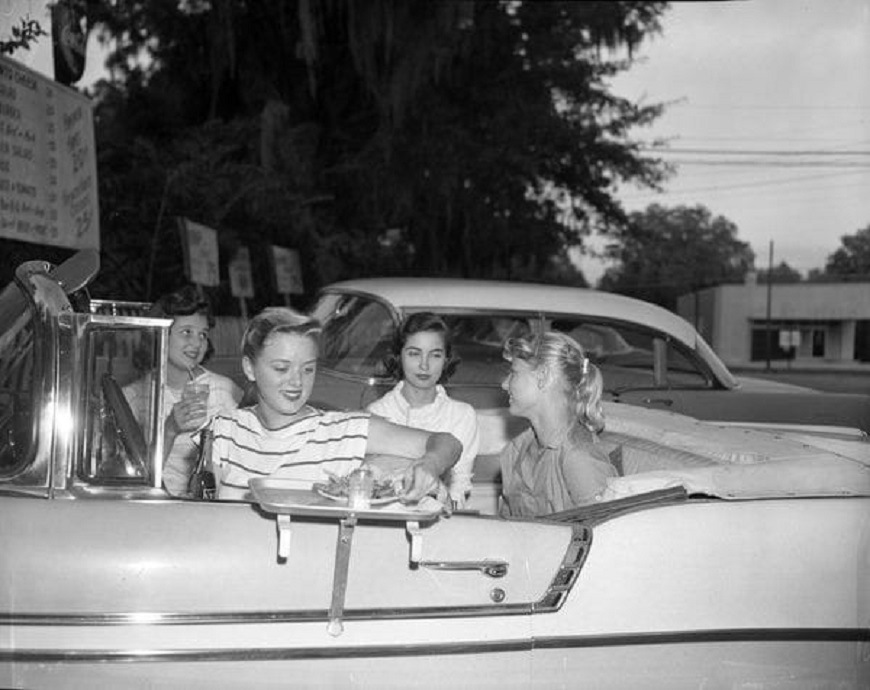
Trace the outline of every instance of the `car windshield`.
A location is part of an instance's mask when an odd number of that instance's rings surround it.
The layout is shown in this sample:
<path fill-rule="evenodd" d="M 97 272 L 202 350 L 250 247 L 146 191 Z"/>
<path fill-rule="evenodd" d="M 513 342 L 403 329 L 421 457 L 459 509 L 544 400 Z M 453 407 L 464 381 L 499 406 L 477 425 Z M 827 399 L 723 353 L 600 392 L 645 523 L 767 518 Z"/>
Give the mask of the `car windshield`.
<path fill-rule="evenodd" d="M 508 338 L 527 337 L 545 328 L 567 333 L 582 345 L 590 358 L 602 371 L 606 391 L 616 393 L 626 390 L 662 387 L 675 388 L 711 388 L 716 380 L 704 360 L 659 332 L 614 320 L 608 321 L 577 315 L 553 315 L 537 312 L 454 310 L 433 306 L 432 311 L 443 317 L 451 329 L 454 353 L 461 362 L 448 382 L 452 386 L 474 386 L 499 387 L 508 369 L 503 356 L 503 345 Z M 372 297 L 354 293 L 326 293 L 312 312 L 324 325 L 321 366 L 353 376 L 389 378 L 386 361 L 394 346 L 399 320 L 384 303 Z M 407 309 L 403 316 L 422 309 Z"/>

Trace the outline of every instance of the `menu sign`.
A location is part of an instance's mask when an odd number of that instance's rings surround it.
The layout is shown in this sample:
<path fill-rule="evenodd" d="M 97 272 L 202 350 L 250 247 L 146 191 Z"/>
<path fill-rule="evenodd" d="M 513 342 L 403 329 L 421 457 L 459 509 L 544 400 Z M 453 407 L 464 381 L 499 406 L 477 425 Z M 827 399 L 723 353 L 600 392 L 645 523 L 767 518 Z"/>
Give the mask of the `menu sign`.
<path fill-rule="evenodd" d="M 21 241 L 75 248 L 99 248 L 99 211 L 95 148 L 91 102 L 86 96 L 52 81 L 6 57 L 0 56 L 0 236 Z"/>

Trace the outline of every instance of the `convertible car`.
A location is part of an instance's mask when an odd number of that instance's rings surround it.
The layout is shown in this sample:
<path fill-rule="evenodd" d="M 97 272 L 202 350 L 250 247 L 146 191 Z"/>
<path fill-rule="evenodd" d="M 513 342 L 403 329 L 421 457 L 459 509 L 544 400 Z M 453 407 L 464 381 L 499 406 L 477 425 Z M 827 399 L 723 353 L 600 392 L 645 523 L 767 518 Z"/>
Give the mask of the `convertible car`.
<path fill-rule="evenodd" d="M 793 428 L 777 432 L 704 422 L 675 413 L 620 404 L 608 405 L 608 442 L 620 472 L 599 502 L 537 519 L 507 520 L 479 510 L 445 515 L 435 500 L 357 504 L 267 477 L 252 480 L 253 502 L 172 498 L 161 487 L 163 365 L 169 321 L 91 312 L 84 286 L 98 268 L 95 254 L 82 254 L 59 266 L 28 261 L 0 297 L 0 688 L 287 687 L 376 688 L 504 687 L 695 688 L 867 688 L 870 678 L 870 444 L 857 432 Z M 151 415 L 135 420 L 118 388 L 138 375 L 143 361 L 152 370 Z M 469 334 L 485 347 L 492 334 L 475 330 Z"/>

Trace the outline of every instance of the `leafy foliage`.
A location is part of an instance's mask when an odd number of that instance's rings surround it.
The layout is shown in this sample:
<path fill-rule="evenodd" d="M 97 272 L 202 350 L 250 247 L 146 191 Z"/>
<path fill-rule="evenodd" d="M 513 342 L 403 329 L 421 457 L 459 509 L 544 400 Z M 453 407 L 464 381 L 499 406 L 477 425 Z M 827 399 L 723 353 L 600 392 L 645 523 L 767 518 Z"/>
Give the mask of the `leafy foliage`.
<path fill-rule="evenodd" d="M 218 229 L 223 262 L 240 243 L 251 247 L 257 282 L 269 274 L 264 249 L 272 243 L 300 249 L 307 288 L 354 275 L 417 273 L 584 282 L 566 256 L 590 231 L 622 225 L 627 218 L 613 194 L 614 184 L 631 179 L 655 187 L 667 170 L 659 160 L 644 154 L 628 133 L 655 120 L 663 106 L 639 106 L 609 93 L 608 78 L 631 65 L 630 50 L 655 30 L 665 6 L 662 2 L 439 2 L 264 0 L 188 0 L 179 4 L 134 0 L 122 3 L 91 2 L 88 15 L 104 40 L 111 40 L 110 79 L 97 85 L 101 218 L 106 259 L 99 289 L 136 298 L 174 288 L 181 276 L 175 217 L 184 216 Z M 616 59 L 606 47 L 627 47 L 630 57 Z M 270 285 L 257 283 L 257 294 L 271 301 Z"/>
<path fill-rule="evenodd" d="M 763 269 L 758 271 L 756 280 L 760 283 L 767 283 L 770 275 L 770 281 L 775 284 L 797 283 L 802 281 L 802 277 L 800 272 L 794 269 L 782 260 L 778 265 L 774 266 L 771 270 Z"/>
<path fill-rule="evenodd" d="M 867 279 L 870 275 L 870 225 L 851 235 L 845 235 L 841 237 L 842 246 L 835 250 L 827 259 L 824 271 L 826 276 L 844 279 L 853 279 L 858 278 Z"/>
<path fill-rule="evenodd" d="M 631 213 L 628 224 L 608 233 L 615 241 L 606 247 L 606 256 L 618 263 L 606 271 L 600 282 L 600 288 L 641 298 L 674 309 L 678 296 L 704 287 L 730 282 L 740 282 L 753 265 L 754 255 L 748 244 L 738 240 L 736 225 L 722 216 L 714 217 L 705 206 L 667 208 L 653 203 L 645 211 Z"/>
<path fill-rule="evenodd" d="M 32 43 L 38 40 L 39 37 L 48 35 L 37 20 L 26 18 L 20 18 L 20 24 L 11 26 L 10 37 L 6 38 L 0 37 L 0 55 L 11 55 L 17 50 L 29 50 Z"/>

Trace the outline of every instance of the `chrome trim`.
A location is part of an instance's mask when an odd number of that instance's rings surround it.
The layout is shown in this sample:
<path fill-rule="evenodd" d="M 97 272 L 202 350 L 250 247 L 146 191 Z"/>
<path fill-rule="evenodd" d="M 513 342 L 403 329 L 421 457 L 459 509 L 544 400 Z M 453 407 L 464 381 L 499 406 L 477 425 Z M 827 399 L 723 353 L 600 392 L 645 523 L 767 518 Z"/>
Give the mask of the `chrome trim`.
<path fill-rule="evenodd" d="M 592 531 L 586 524 L 573 525 L 573 532 L 559 569 L 544 594 L 537 602 L 527 603 L 494 604 L 445 607 L 429 607 L 394 609 L 352 609 L 343 611 L 343 620 L 381 620 L 483 617 L 553 613 L 559 610 L 576 582 L 591 546 Z M 148 625 L 212 625 L 304 622 L 328 620 L 328 612 L 325 608 L 311 610 L 286 611 L 183 613 L 152 612 L 92 613 L 0 613 L 0 625 L 39 626 L 111 626 Z"/>
<path fill-rule="evenodd" d="M 539 649 L 595 648 L 625 646 L 718 643 L 836 642 L 857 643 L 870 641 L 870 630 L 846 628 L 772 628 L 768 629 L 724 629 L 552 637 L 474 642 L 422 644 L 397 644 L 362 646 L 248 648 L 240 647 L 225 649 L 210 648 L 197 650 L 187 649 L 92 650 L 28 649 L 0 651 L 0 663 L 103 662 L 125 663 L 219 661 L 361 658 L 470 654 L 532 651 Z"/>
<path fill-rule="evenodd" d="M 587 557 L 592 544 L 592 530 L 589 526 L 582 524 L 574 524 L 572 538 L 567 549 L 560 567 L 543 597 L 533 605 L 533 613 L 551 613 L 560 609 L 577 580 Z"/>
<path fill-rule="evenodd" d="M 35 614 L 22 613 L 0 614 L 0 625 L 39 626 L 119 626 L 144 625 L 217 625 L 307 622 L 328 620 L 328 612 L 325 608 L 312 610 L 209 613 L 190 613 L 142 612 L 62 614 L 55 613 Z M 364 609 L 344 610 L 343 620 L 394 620 L 418 618 L 422 619 L 516 615 L 535 614 L 534 605 L 524 604 L 489 605 L 454 607 L 428 607 L 401 609 Z"/>

